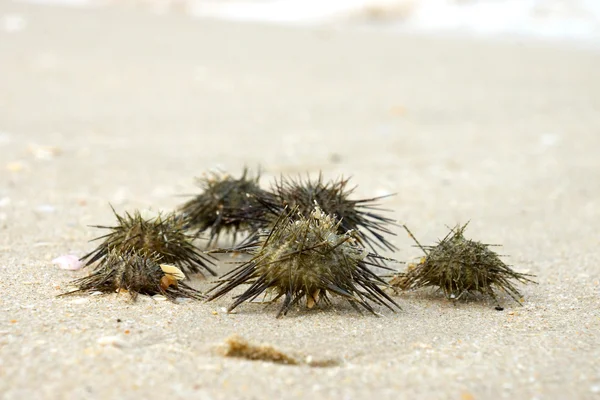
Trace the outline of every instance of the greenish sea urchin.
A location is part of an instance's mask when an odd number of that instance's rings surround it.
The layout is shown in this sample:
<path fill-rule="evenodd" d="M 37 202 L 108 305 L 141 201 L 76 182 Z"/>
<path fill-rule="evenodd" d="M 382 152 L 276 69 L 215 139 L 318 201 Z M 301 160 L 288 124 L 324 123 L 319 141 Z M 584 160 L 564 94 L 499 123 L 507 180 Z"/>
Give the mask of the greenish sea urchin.
<path fill-rule="evenodd" d="M 248 170 L 244 169 L 242 176 L 236 179 L 226 174 L 213 173 L 197 180 L 203 192 L 182 205 L 179 209 L 185 219 L 187 228 L 198 234 L 210 229 L 209 246 L 216 241 L 222 232 L 232 233 L 234 243 L 239 232 L 250 230 L 251 222 L 246 218 L 246 214 L 250 212 L 252 208 L 260 208 L 260 204 L 256 201 L 257 196 L 263 196 L 265 192 L 258 185 L 260 174 L 253 178 L 248 177 Z"/>
<path fill-rule="evenodd" d="M 466 295 L 478 292 L 491 297 L 497 302 L 494 287 L 501 289 L 510 295 L 513 300 L 521 305 L 522 295 L 509 280 L 513 279 L 523 284 L 536 282 L 528 278 L 535 276 L 514 271 L 502 261 L 496 253 L 490 249 L 490 245 L 464 238 L 464 232 L 468 224 L 456 226 L 441 240 L 435 246 L 422 246 L 406 226 L 404 226 L 409 234 L 426 255 L 420 262 L 404 274 L 398 274 L 390 283 L 395 286 L 404 289 L 414 289 L 431 286 L 438 287 L 448 298 L 459 299 Z"/>
<path fill-rule="evenodd" d="M 337 225 L 338 233 L 343 233 L 355 230 L 357 240 L 361 243 L 367 245 L 375 252 L 374 244 L 380 248 L 395 251 L 396 247 L 386 239 L 385 235 L 395 235 L 386 225 L 395 224 L 394 220 L 380 215 L 379 212 L 386 211 L 378 207 L 376 202 L 386 196 L 365 199 L 353 200 L 349 199 L 355 188 L 348 188 L 349 179 L 343 178 L 333 181 L 325 182 L 320 173 L 318 179 L 295 180 L 282 177 L 274 185 L 272 192 L 262 197 L 261 202 L 263 208 L 258 210 L 263 213 L 267 210 L 279 214 L 284 207 L 297 208 L 300 214 L 307 218 L 313 211 L 315 203 L 322 209 L 325 214 L 334 216 L 341 222 Z"/>
<path fill-rule="evenodd" d="M 210 290 L 209 301 L 219 298 L 243 283 L 251 283 L 250 287 L 243 293 L 237 296 L 228 311 L 232 310 L 245 301 L 251 301 L 267 291 L 274 294 L 274 301 L 283 296 L 283 304 L 277 316 L 285 315 L 291 307 L 305 297 L 308 309 L 321 302 L 329 304 L 328 294 L 338 295 L 346 299 L 355 309 L 359 310 L 358 304 L 370 312 L 376 313 L 369 301 L 392 309 L 400 307 L 380 288 L 388 285 L 370 270 L 367 265 L 383 268 L 374 262 L 383 258 L 368 251 L 356 240 L 354 231 L 339 234 L 339 221 L 315 206 L 311 215 L 305 216 L 296 207 L 291 210 L 284 210 L 280 215 L 271 229 L 262 233 L 256 241 L 236 248 L 235 250 L 251 254 L 252 258 L 221 278 L 217 285 Z"/>
<path fill-rule="evenodd" d="M 108 234 L 99 237 L 93 240 L 103 240 L 96 249 L 81 258 L 87 266 L 97 262 L 100 269 L 108 260 L 108 256 L 110 252 L 123 256 L 129 253 L 136 253 L 142 256 L 158 255 L 162 263 L 175 265 L 183 270 L 193 273 L 197 273 L 205 270 L 213 275 L 217 275 L 209 266 L 212 262 L 208 257 L 197 250 L 192 242 L 194 237 L 185 232 L 183 218 L 173 213 L 164 214 L 160 213 L 146 218 L 137 210 L 133 214 L 125 213 L 122 217 L 113 210 L 118 222 L 117 226 L 95 226 L 95 227 L 110 230 Z"/>
<path fill-rule="evenodd" d="M 182 282 L 185 276 L 179 269 L 174 266 L 160 263 L 161 256 L 157 254 L 138 254 L 137 252 L 121 253 L 110 251 L 104 263 L 93 271 L 90 275 L 74 281 L 70 284 L 78 289 L 65 293 L 62 296 L 75 293 L 100 291 L 105 293 L 112 292 L 127 291 L 134 301 L 139 294 L 152 295 L 161 294 L 173 302 L 178 296 L 200 300 L 204 297 L 201 293 Z"/>

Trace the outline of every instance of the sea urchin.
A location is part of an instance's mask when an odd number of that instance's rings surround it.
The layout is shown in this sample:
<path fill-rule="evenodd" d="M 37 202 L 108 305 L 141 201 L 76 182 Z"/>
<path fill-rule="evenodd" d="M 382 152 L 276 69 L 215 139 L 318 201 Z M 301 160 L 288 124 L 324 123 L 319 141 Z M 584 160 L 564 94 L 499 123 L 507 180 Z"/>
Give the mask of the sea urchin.
<path fill-rule="evenodd" d="M 239 232 L 248 231 L 251 223 L 245 218 L 245 213 L 254 207 L 261 207 L 255 198 L 261 196 L 265 193 L 258 185 L 260 174 L 253 178 L 249 178 L 247 169 L 244 169 L 242 176 L 236 179 L 228 175 L 214 173 L 197 180 L 203 192 L 181 206 L 179 210 L 185 218 L 187 228 L 198 234 L 210 229 L 209 246 L 216 241 L 222 232 L 232 233 L 234 243 Z"/>
<path fill-rule="evenodd" d="M 80 292 L 112 292 L 127 291 L 134 301 L 139 294 L 152 295 L 160 294 L 172 301 L 179 297 L 185 297 L 201 300 L 204 296 L 198 291 L 180 281 L 185 279 L 185 275 L 175 266 L 160 263 L 160 256 L 156 254 L 140 254 L 133 252 L 122 254 L 111 250 L 107 256 L 105 261 L 88 276 L 74 281 L 70 284 L 78 288 L 62 295 L 67 295 Z"/>
<path fill-rule="evenodd" d="M 536 282 L 528 278 L 534 276 L 516 272 L 503 262 L 495 252 L 490 249 L 490 245 L 464 238 L 464 232 L 468 224 L 455 226 L 443 239 L 433 246 L 422 246 L 405 225 L 405 229 L 426 255 L 420 262 L 404 274 L 400 274 L 390 283 L 403 289 L 413 289 L 431 286 L 438 287 L 448 298 L 459 299 L 464 296 L 478 292 L 491 297 L 497 302 L 494 288 L 503 289 L 520 305 L 522 296 L 510 280 L 513 279 L 523 284 Z"/>
<path fill-rule="evenodd" d="M 194 237 L 187 234 L 184 228 L 184 222 L 182 218 L 173 213 L 164 214 L 160 213 L 147 218 L 136 210 L 133 214 L 127 213 L 122 217 L 113 210 L 118 222 L 117 226 L 96 226 L 94 227 L 111 230 L 109 233 L 93 240 L 104 240 L 96 249 L 84 256 L 80 259 L 86 262 L 86 266 L 98 261 L 97 269 L 108 262 L 108 256 L 111 252 L 121 256 L 131 253 L 135 253 L 150 258 L 154 255 L 159 256 L 162 263 L 175 265 L 183 270 L 194 273 L 205 270 L 213 275 L 217 275 L 209 266 L 212 262 L 209 258 L 197 250 L 192 243 Z"/>
<path fill-rule="evenodd" d="M 236 298 L 228 310 L 231 311 L 243 302 L 253 300 L 263 293 L 270 292 L 274 294 L 273 302 L 284 295 L 283 304 L 277 316 L 285 315 L 291 307 L 305 297 L 308 309 L 321 302 L 329 304 L 328 294 L 338 295 L 346 299 L 355 309 L 359 310 L 358 304 L 372 313 L 376 313 L 369 301 L 392 309 L 400 307 L 381 289 L 387 285 L 383 280 L 369 270 L 368 265 L 382 266 L 373 261 L 382 258 L 368 251 L 355 239 L 355 231 L 339 234 L 339 221 L 316 206 L 308 217 L 298 213 L 298 207 L 291 210 L 284 210 L 271 229 L 262 233 L 256 241 L 234 249 L 251 254 L 252 258 L 221 278 L 218 284 L 210 290 L 213 294 L 209 296 L 208 301 L 219 298 L 243 283 L 251 283 L 250 287 Z"/>

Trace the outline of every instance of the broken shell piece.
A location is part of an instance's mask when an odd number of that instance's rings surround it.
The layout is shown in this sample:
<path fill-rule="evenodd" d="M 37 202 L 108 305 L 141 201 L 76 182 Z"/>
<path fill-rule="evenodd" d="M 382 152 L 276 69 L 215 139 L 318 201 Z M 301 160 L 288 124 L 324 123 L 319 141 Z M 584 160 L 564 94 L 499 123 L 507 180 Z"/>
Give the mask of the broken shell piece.
<path fill-rule="evenodd" d="M 408 283 L 407 274 L 405 273 L 396 273 L 389 282 L 393 287 L 396 287 L 402 290 L 407 290 L 408 288 Z"/>
<path fill-rule="evenodd" d="M 173 286 L 177 287 L 177 279 L 171 275 L 166 275 L 162 277 L 160 281 L 160 285 L 163 290 L 165 290 L 171 286 Z"/>
<path fill-rule="evenodd" d="M 110 346 L 118 348 L 125 347 L 126 343 L 118 336 L 105 336 L 97 339 L 97 343 L 101 346 Z"/>
<path fill-rule="evenodd" d="M 307 299 L 307 308 L 312 309 L 319 300 L 320 295 L 320 291 L 318 288 L 312 295 L 308 296 Z"/>
<path fill-rule="evenodd" d="M 57 264 L 61 269 L 70 270 L 77 270 L 82 268 L 83 264 L 77 256 L 71 255 L 64 255 L 56 258 L 52 260 L 52 264 Z"/>
<path fill-rule="evenodd" d="M 161 264 L 160 266 L 163 272 L 173 277 L 177 280 L 184 280 L 185 278 L 185 274 L 178 268 L 172 265 L 166 264 Z"/>
<path fill-rule="evenodd" d="M 57 147 L 53 146 L 42 146 L 32 145 L 29 147 L 29 151 L 37 160 L 51 160 L 61 153 L 61 149 Z"/>

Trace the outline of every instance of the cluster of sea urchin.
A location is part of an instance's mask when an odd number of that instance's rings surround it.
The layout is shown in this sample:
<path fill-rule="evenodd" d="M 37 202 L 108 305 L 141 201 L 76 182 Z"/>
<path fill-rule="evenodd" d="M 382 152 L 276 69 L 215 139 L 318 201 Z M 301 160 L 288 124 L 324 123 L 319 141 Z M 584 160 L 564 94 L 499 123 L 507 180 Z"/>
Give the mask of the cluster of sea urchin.
<path fill-rule="evenodd" d="M 283 211 L 270 230 L 264 231 L 257 240 L 235 249 L 250 254 L 252 258 L 221 278 L 217 285 L 210 290 L 209 301 L 219 298 L 242 284 L 251 283 L 250 287 L 244 292 L 237 296 L 228 310 L 232 310 L 245 301 L 252 300 L 263 294 L 272 293 L 275 300 L 284 297 L 283 304 L 277 316 L 285 315 L 293 305 L 305 298 L 308 309 L 320 303 L 330 304 L 329 294 L 337 295 L 347 300 L 355 309 L 359 309 L 358 305 L 375 314 L 371 302 L 385 306 L 392 310 L 400 307 L 381 289 L 388 285 L 369 269 L 368 265 L 381 266 L 373 261 L 382 258 L 366 250 L 356 239 L 354 231 L 339 233 L 340 221 L 317 207 L 307 216 L 299 212 L 299 206 Z"/>
<path fill-rule="evenodd" d="M 200 300 L 204 297 L 200 292 L 181 282 L 186 277 L 180 269 L 172 265 L 160 263 L 161 256 L 157 254 L 141 254 L 136 251 L 125 253 L 111 250 L 106 257 L 106 261 L 99 266 L 89 275 L 71 282 L 77 289 L 62 295 L 67 295 L 79 292 L 92 292 L 97 291 L 106 293 L 111 292 L 127 291 L 133 300 L 137 299 L 138 294 L 151 295 L 161 294 L 173 302 L 178 296 Z"/>
<path fill-rule="evenodd" d="M 187 228 L 198 235 L 209 229 L 209 246 L 217 240 L 222 232 L 232 233 L 234 244 L 238 233 L 251 230 L 252 223 L 247 215 L 263 208 L 256 198 L 261 197 L 266 193 L 258 186 L 260 174 L 253 178 L 249 177 L 247 169 L 244 169 L 242 176 L 236 179 L 226 174 L 213 173 L 197 180 L 203 191 L 201 193 L 181 206 L 179 210 L 185 220 Z"/>
<path fill-rule="evenodd" d="M 431 286 L 439 288 L 449 299 L 459 299 L 478 292 L 491 297 L 497 302 L 494 288 L 502 289 L 510 295 L 519 305 L 523 296 L 511 282 L 511 278 L 521 283 L 536 283 L 530 279 L 531 275 L 516 272 L 503 262 L 498 255 L 490 249 L 490 245 L 464 238 L 464 232 L 468 224 L 456 226 L 441 240 L 435 246 L 422 246 L 405 225 L 405 229 L 426 255 L 417 265 L 392 279 L 391 284 L 405 290 Z"/>
<path fill-rule="evenodd" d="M 268 193 L 259 200 L 264 208 L 260 211 L 264 214 L 278 215 L 285 208 L 297 208 L 300 215 L 309 218 L 316 203 L 325 213 L 338 219 L 337 232 L 342 233 L 354 231 L 357 239 L 362 245 L 367 245 L 375 252 L 375 245 L 381 248 L 396 251 L 395 246 L 386 239 L 385 235 L 395 235 L 387 226 L 396 223 L 393 219 L 380 215 L 380 211 L 387 211 L 378 207 L 377 202 L 381 197 L 354 200 L 350 198 L 355 188 L 348 188 L 349 179 L 343 178 L 333 181 L 325 182 L 320 173 L 318 179 L 295 180 L 281 177 L 279 181 L 275 181 L 272 193 Z"/>
<path fill-rule="evenodd" d="M 173 213 L 164 214 L 160 213 L 146 217 L 136 210 L 133 214 L 127 213 L 122 217 L 113 210 L 118 222 L 117 226 L 95 226 L 95 227 L 110 230 L 108 234 L 99 237 L 93 240 L 103 240 L 96 249 L 82 257 L 81 260 L 86 262 L 86 267 L 98 261 L 97 269 L 110 262 L 114 259 L 108 257 L 111 252 L 121 256 L 132 253 L 151 258 L 155 256 L 160 257 L 160 261 L 166 264 L 171 264 L 191 273 L 198 273 L 204 270 L 215 276 L 217 274 L 208 266 L 213 263 L 206 255 L 197 250 L 193 243 L 194 237 L 186 233 L 183 218 Z"/>
<path fill-rule="evenodd" d="M 533 284 L 532 275 L 514 272 L 488 245 L 464 238 L 465 225 L 452 228 L 446 237 L 433 246 L 421 246 L 409 230 L 405 228 L 426 255 L 405 273 L 397 273 L 389 283 L 371 271 L 369 267 L 386 268 L 385 259 L 375 253 L 374 246 L 394 251 L 396 247 L 384 237 L 392 233 L 388 226 L 396 222 L 382 215 L 376 203 L 381 197 L 356 200 L 348 199 L 355 188 L 348 188 L 348 178 L 325 182 L 320 173 L 318 179 L 295 180 L 282 177 L 274 185 L 271 192 L 260 189 L 258 183 L 259 175 L 249 179 L 246 168 L 239 179 L 215 173 L 199 181 L 204 192 L 180 207 L 179 213 L 160 214 L 146 218 L 138 211 L 122 216 L 113 211 L 119 223 L 113 227 L 97 226 L 109 230 L 98 247 L 80 259 L 88 265 L 97 264 L 91 275 L 72 282 L 78 289 L 67 294 L 78 292 L 128 290 L 134 299 L 138 294 L 162 294 L 171 299 L 180 296 L 198 299 L 204 295 L 179 281 L 186 277 L 181 270 L 193 273 L 207 271 L 214 275 L 209 257 L 194 246 L 193 241 L 202 232 L 210 230 L 209 244 L 214 243 L 222 232 L 233 233 L 234 244 L 238 232 L 249 232 L 247 239 L 232 249 L 220 249 L 213 252 L 239 252 L 249 254 L 252 258 L 221 278 L 210 291 L 209 301 L 219 298 L 243 284 L 250 284 L 246 291 L 235 297 L 230 310 L 263 294 L 272 294 L 275 300 L 285 297 L 278 316 L 286 314 L 293 306 L 305 298 L 307 307 L 330 303 L 329 295 L 337 295 L 347 300 L 356 309 L 363 308 L 374 313 L 373 303 L 393 310 L 399 307 L 383 290 L 390 286 L 407 290 L 430 286 L 437 287 L 449 298 L 460 299 L 477 292 L 497 300 L 494 289 L 505 290 L 519 305 L 522 296 L 510 280 Z"/>
<path fill-rule="evenodd" d="M 161 213 L 145 218 L 138 210 L 131 214 L 119 215 L 113 210 L 119 224 L 111 227 L 101 226 L 96 227 L 111 230 L 108 234 L 99 237 L 102 241 L 95 249 L 80 259 L 86 262 L 86 266 L 96 264 L 92 273 L 88 276 L 71 282 L 77 289 L 66 294 L 95 291 L 108 292 L 127 290 L 135 300 L 138 294 L 162 294 L 172 300 L 177 296 L 198 299 L 203 298 L 201 293 L 179 281 L 186 278 L 181 269 L 191 272 L 199 272 L 205 270 L 214 275 L 214 271 L 208 266 L 212 263 L 207 256 L 199 252 L 192 243 L 193 238 L 184 231 L 182 218 L 172 213 L 165 215 Z"/>

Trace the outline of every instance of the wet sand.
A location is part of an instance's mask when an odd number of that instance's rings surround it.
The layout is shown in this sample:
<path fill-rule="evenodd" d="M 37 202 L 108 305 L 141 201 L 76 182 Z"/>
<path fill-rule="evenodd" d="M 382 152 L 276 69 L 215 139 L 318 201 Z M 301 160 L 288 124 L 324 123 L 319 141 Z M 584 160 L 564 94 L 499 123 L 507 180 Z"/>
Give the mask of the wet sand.
<path fill-rule="evenodd" d="M 124 9 L 85 10 L 28 6 L 3 1 L 0 15 L 19 15 L 26 23 L 21 31 L 0 33 L 0 360 L 0 392 L 5 399 L 26 398 L 393 398 L 469 399 L 594 398 L 600 394 L 600 234 L 600 134 L 600 54 L 557 46 L 400 36 L 379 32 L 298 29 L 192 20 L 182 15 L 157 16 Z M 519 286 L 525 298 L 522 307 L 503 296 L 504 311 L 495 311 L 493 301 L 450 302 L 428 289 L 396 296 L 403 310 L 394 314 L 381 307 L 381 317 L 359 314 L 339 300 L 333 308 L 315 310 L 295 309 L 283 319 L 274 319 L 277 308 L 245 303 L 233 315 L 223 312 L 232 296 L 212 303 L 185 302 L 173 304 L 142 297 L 134 304 L 125 295 L 54 297 L 68 289 L 67 282 L 86 273 L 61 270 L 50 261 L 68 252 L 81 256 L 95 246 L 87 241 L 103 233 L 88 224 L 113 224 L 109 201 L 119 212 L 137 208 L 172 209 L 197 190 L 192 178 L 215 166 L 236 174 L 245 166 L 262 166 L 264 187 L 279 174 L 323 174 L 328 178 L 352 175 L 356 198 L 398 193 L 383 202 L 390 216 L 407 225 L 426 244 L 446 235 L 446 226 L 471 221 L 467 233 L 474 239 L 503 245 L 500 251 L 517 271 L 535 274 L 539 285 Z M 333 367 L 287 366 L 222 357 L 216 349 L 232 334 L 304 357 L 339 360 Z M 385 254 L 406 262 L 422 255 L 400 228 L 392 240 L 401 250 Z M 204 290 L 209 284 L 196 278 L 192 285 Z M 225 261 L 218 265 L 221 272 L 231 267 Z"/>

